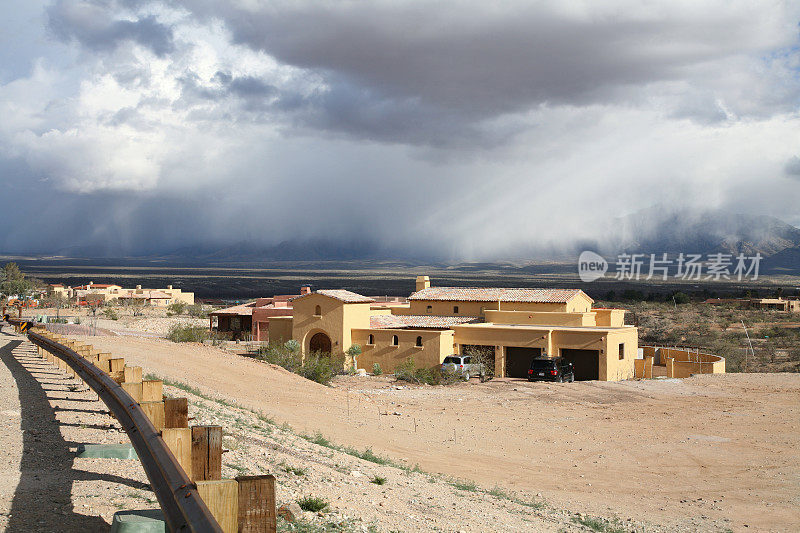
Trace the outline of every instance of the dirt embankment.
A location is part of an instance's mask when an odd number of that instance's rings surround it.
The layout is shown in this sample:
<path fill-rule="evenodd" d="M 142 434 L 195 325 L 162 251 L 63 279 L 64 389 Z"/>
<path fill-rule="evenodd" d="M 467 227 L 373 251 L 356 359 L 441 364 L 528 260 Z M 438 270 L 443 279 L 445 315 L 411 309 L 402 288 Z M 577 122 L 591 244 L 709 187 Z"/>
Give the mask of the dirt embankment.
<path fill-rule="evenodd" d="M 338 444 L 371 449 L 410 466 L 418 463 L 423 470 L 473 480 L 483 488 L 499 487 L 531 496 L 539 494 L 554 507 L 601 516 L 639 519 L 671 529 L 716 530 L 749 526 L 761 530 L 790 531 L 800 522 L 798 480 L 800 476 L 800 374 L 734 374 L 675 380 L 636 381 L 617 383 L 532 384 L 508 381 L 441 387 L 401 388 L 381 379 L 341 379 L 331 388 L 312 383 L 280 369 L 209 347 L 174 344 L 164 340 L 115 337 L 83 339 L 159 375 L 195 386 L 204 392 L 256 410 L 291 425 L 297 432 L 312 434 L 318 431 Z"/>

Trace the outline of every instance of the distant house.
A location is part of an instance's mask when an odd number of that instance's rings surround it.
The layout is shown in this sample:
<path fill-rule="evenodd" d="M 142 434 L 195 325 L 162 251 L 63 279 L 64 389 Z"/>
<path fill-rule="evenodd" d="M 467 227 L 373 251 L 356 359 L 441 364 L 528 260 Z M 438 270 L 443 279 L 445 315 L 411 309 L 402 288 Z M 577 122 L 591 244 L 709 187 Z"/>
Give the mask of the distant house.
<path fill-rule="evenodd" d="M 292 299 L 311 292 L 310 287 L 301 287 L 300 294 L 288 295 L 277 295 L 265 298 L 259 298 L 252 302 L 215 311 L 209 314 L 211 329 L 235 339 L 240 339 L 249 334 L 252 340 L 265 342 L 269 340 L 269 324 L 272 317 L 292 316 Z"/>
<path fill-rule="evenodd" d="M 726 299 L 716 298 L 706 300 L 702 303 L 710 305 L 722 305 L 726 304 L 733 305 L 743 308 L 749 308 L 767 310 L 774 310 L 792 313 L 800 313 L 800 299 L 794 298 L 785 299 L 780 297 L 778 298 L 730 298 Z"/>
<path fill-rule="evenodd" d="M 189 305 L 194 304 L 194 293 L 185 292 L 170 285 L 163 289 L 143 289 L 141 285 L 137 285 L 135 289 L 127 289 L 115 284 L 96 284 L 90 281 L 88 284 L 75 287 L 65 287 L 61 284 L 50 285 L 47 290 L 51 294 L 57 294 L 65 297 L 80 305 L 102 304 L 117 299 L 123 302 L 138 301 L 144 304 L 161 307 L 180 302 Z"/>

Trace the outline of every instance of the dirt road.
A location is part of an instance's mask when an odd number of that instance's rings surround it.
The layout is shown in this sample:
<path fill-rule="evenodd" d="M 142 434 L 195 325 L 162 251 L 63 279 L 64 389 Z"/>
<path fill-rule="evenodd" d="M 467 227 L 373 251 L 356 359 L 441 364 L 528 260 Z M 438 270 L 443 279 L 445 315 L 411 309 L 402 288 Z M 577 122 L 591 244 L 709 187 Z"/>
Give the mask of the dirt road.
<path fill-rule="evenodd" d="M 632 518 L 671 528 L 714 531 L 736 529 L 794 531 L 800 520 L 800 374 L 736 374 L 696 377 L 683 380 L 652 380 L 615 383 L 531 384 L 519 381 L 496 381 L 444 387 L 401 388 L 385 379 L 344 378 L 333 388 L 315 384 L 278 368 L 205 346 L 176 344 L 156 339 L 91 337 L 83 340 L 153 372 L 262 412 L 305 433 L 319 432 L 338 444 L 367 448 L 429 471 L 473 480 L 483 487 L 498 486 L 542 497 L 555 507 L 607 517 Z"/>

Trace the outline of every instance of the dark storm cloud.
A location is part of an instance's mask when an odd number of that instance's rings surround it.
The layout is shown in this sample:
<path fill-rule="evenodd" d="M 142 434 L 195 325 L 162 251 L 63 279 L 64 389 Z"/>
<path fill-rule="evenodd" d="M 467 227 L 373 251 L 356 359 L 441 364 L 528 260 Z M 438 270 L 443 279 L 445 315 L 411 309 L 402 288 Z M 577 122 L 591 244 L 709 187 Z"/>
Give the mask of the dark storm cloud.
<path fill-rule="evenodd" d="M 117 14 L 108 2 L 97 1 L 91 2 L 85 1 L 59 0 L 47 9 L 49 27 L 57 37 L 65 41 L 76 40 L 87 48 L 97 51 L 114 50 L 122 41 L 132 41 L 151 50 L 155 55 L 163 57 L 175 50 L 172 28 L 161 23 L 152 15 L 144 16 L 135 20 L 126 20 L 114 18 Z"/>
<path fill-rule="evenodd" d="M 497 7 L 465 2 L 435 3 L 357 2 L 337 3 L 297 2 L 286 4 L 266 4 L 259 8 L 202 0 L 183 0 L 199 16 L 220 17 L 232 31 L 234 41 L 268 53 L 284 63 L 348 79 L 391 101 L 415 100 L 471 117 L 486 117 L 523 110 L 542 103 L 581 105 L 616 100 L 619 91 L 652 83 L 684 79 L 691 70 L 710 62 L 758 50 L 765 45 L 764 36 L 753 33 L 753 14 L 741 10 L 720 11 L 715 9 L 657 10 L 647 16 L 624 4 L 615 10 L 598 7 L 596 12 L 573 13 L 556 5 L 506 4 Z M 796 90 L 786 101 L 795 103 Z M 705 121 L 709 111 L 701 109 Z"/>
<path fill-rule="evenodd" d="M 452 148 L 479 144 L 487 148 L 500 144 L 519 130 L 513 126 L 498 128 L 491 132 L 485 131 L 469 119 L 456 112 L 421 102 L 418 98 L 394 99 L 383 96 L 370 89 L 333 75 L 329 76 L 326 88 L 303 93 L 295 89 L 281 89 L 256 76 L 235 76 L 219 71 L 209 81 L 211 86 L 195 75 L 183 76 L 180 81 L 186 98 L 200 98 L 219 102 L 230 98 L 237 99 L 244 111 L 256 114 L 255 118 L 267 124 L 278 120 L 300 131 L 342 133 L 354 138 L 384 142 Z M 253 119 L 250 115 L 241 119 Z"/>

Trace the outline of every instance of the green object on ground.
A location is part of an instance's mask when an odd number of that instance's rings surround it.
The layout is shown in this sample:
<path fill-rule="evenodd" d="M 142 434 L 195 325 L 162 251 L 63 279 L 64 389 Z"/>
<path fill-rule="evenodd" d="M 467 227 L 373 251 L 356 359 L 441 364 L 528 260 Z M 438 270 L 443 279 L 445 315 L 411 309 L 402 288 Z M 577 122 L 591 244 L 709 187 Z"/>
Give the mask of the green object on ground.
<path fill-rule="evenodd" d="M 84 458 L 112 458 L 130 460 L 137 460 L 138 456 L 130 442 L 123 444 L 83 444 L 78 446 L 77 457 Z"/>
<path fill-rule="evenodd" d="M 165 533 L 167 530 L 161 509 L 149 509 L 147 510 L 133 510 L 119 511 L 114 514 L 110 531 L 112 533 Z"/>

